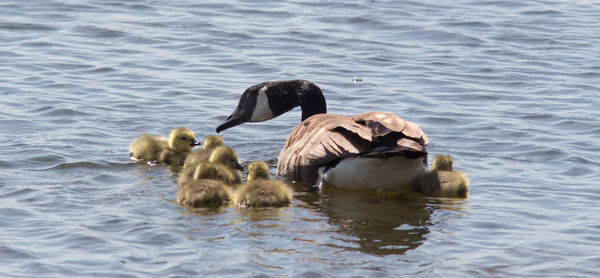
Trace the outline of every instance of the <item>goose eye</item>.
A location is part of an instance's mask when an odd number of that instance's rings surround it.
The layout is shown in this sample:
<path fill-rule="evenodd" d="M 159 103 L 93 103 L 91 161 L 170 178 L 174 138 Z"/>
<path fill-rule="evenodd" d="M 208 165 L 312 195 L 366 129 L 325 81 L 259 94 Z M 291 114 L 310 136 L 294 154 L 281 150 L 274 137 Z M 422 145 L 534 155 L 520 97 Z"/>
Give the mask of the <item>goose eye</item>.
<path fill-rule="evenodd" d="M 179 139 L 184 140 L 188 139 L 184 136 L 183 136 Z"/>

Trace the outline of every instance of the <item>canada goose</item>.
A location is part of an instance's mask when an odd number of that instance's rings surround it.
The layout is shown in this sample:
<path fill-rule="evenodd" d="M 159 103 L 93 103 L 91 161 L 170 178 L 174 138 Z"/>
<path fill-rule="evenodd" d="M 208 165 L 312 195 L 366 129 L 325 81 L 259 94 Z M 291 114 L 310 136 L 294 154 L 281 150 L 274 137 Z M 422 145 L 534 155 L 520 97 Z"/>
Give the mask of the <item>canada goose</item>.
<path fill-rule="evenodd" d="M 183 127 L 179 127 L 172 130 L 168 139 L 163 137 L 144 134 L 133 140 L 129 147 L 130 151 L 130 156 L 133 160 L 154 161 L 158 161 L 170 164 L 182 163 L 185 156 L 194 146 L 201 145 L 195 139 L 193 131 Z"/>
<path fill-rule="evenodd" d="M 224 141 L 222 137 L 217 135 L 209 135 L 205 137 L 203 148 L 199 150 L 194 151 L 188 155 L 185 161 L 183 168 L 184 169 L 197 166 L 200 162 L 207 161 L 210 157 L 210 155 L 215 148 L 224 144 Z"/>
<path fill-rule="evenodd" d="M 467 197 L 469 182 L 468 178 L 462 173 L 457 171 L 453 171 L 452 162 L 453 164 L 453 158 L 449 155 L 436 155 L 433 160 L 432 166 L 432 170 L 423 174 L 416 179 L 414 190 L 427 196 L 444 197 Z"/>
<path fill-rule="evenodd" d="M 242 95 L 237 107 L 224 123 L 217 127 L 217 132 L 248 122 L 258 122 L 274 118 L 297 106 L 302 108 L 302 122 L 293 130 L 279 156 L 277 171 L 278 175 L 309 185 L 331 184 L 338 187 L 356 189 L 398 190 L 409 189 L 413 181 L 423 170 L 427 162 L 426 146 L 428 142 L 427 137 L 417 124 L 405 120 L 391 113 L 379 112 L 369 112 L 353 116 L 326 114 L 326 104 L 325 99 L 319 87 L 305 80 L 266 82 L 249 87 Z"/>
<path fill-rule="evenodd" d="M 291 201 L 292 197 L 291 190 L 282 180 L 270 180 L 269 177 L 268 165 L 263 162 L 253 162 L 248 167 L 249 171 L 247 181 L 244 185 L 237 189 L 233 196 L 233 201 L 236 206 L 241 207 L 266 207 L 271 206 L 278 207 L 288 205 Z"/>
<path fill-rule="evenodd" d="M 229 184 L 237 184 L 241 182 L 241 173 L 237 170 L 243 170 L 243 167 L 238 162 L 238 157 L 236 152 L 231 148 L 227 146 L 218 146 L 212 153 L 208 162 L 200 163 L 197 167 L 184 169 L 180 174 L 178 182 L 180 186 L 182 186 L 192 180 L 196 174 L 197 169 L 204 164 L 214 164 L 218 172 L 220 178 L 219 179 L 228 183 Z"/>

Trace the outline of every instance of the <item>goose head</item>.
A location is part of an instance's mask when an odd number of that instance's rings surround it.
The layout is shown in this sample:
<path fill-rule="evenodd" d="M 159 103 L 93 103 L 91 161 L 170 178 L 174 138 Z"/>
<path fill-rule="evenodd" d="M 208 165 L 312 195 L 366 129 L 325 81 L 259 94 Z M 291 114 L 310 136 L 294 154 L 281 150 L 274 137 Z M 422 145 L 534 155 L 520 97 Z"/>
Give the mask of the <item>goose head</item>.
<path fill-rule="evenodd" d="M 265 180 L 269 180 L 270 177 L 268 165 L 264 162 L 252 162 L 248 167 L 248 172 L 247 181 L 251 181 L 260 179 Z"/>
<path fill-rule="evenodd" d="M 244 92 L 240 98 L 238 105 L 231 115 L 215 130 L 218 132 L 248 122 L 259 122 L 268 120 L 276 117 L 290 110 L 295 107 L 300 106 L 302 110 L 302 121 L 315 114 L 326 113 L 326 104 L 325 99 L 319 87 L 309 81 L 303 80 L 289 80 L 287 81 L 274 81 L 261 83 L 250 87 Z"/>
<path fill-rule="evenodd" d="M 200 143 L 195 140 L 195 136 L 193 131 L 187 128 L 179 127 L 172 130 L 169 136 L 169 140 L 168 144 L 171 149 L 177 152 L 182 152 L 189 151 L 195 146 L 200 145 Z"/>
<path fill-rule="evenodd" d="M 452 163 L 453 165 L 453 160 L 452 156 L 448 155 L 436 155 L 433 160 L 432 165 L 432 170 L 447 171 L 453 171 L 453 170 Z"/>
<path fill-rule="evenodd" d="M 209 161 L 210 162 L 223 165 L 229 168 L 234 169 L 243 170 L 243 168 L 238 162 L 238 158 L 237 154 L 234 150 L 229 147 L 225 146 L 220 146 L 215 149 L 210 156 Z"/>

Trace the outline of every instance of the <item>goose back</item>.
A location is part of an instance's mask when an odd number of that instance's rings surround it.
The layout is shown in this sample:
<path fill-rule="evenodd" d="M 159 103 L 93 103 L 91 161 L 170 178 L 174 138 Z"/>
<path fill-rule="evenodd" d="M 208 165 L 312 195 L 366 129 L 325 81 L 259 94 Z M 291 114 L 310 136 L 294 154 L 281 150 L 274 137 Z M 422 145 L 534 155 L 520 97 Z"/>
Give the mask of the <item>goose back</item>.
<path fill-rule="evenodd" d="M 354 116 L 347 116 L 331 114 L 316 114 L 305 120 L 293 130 L 280 154 L 277 169 L 278 175 L 297 181 L 312 185 L 318 180 L 318 167 L 336 163 L 345 158 L 358 156 L 375 157 L 403 155 L 409 158 L 425 157 L 426 161 L 428 139 L 424 132 L 415 124 L 405 120 L 391 113 L 383 112 L 368 112 Z"/>

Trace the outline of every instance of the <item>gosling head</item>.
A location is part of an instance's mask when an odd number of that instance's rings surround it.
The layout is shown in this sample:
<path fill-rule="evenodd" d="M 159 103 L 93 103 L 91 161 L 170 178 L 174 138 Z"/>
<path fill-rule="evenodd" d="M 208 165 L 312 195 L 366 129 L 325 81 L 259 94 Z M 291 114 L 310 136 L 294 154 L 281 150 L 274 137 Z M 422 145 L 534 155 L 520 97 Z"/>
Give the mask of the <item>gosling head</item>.
<path fill-rule="evenodd" d="M 224 144 L 224 141 L 222 137 L 217 135 L 209 135 L 205 137 L 203 149 L 210 149 L 215 148 Z"/>
<path fill-rule="evenodd" d="M 192 130 L 183 127 L 179 127 L 172 130 L 169 136 L 169 147 L 173 150 L 177 152 L 182 152 L 189 151 L 195 146 L 200 145 L 200 143 L 195 140 L 195 136 Z"/>
<path fill-rule="evenodd" d="M 215 149 L 212 153 L 209 159 L 210 162 L 220 164 L 233 169 L 243 170 L 243 168 L 238 162 L 238 158 L 237 154 L 234 150 L 229 147 L 225 146 L 220 146 Z"/>
<path fill-rule="evenodd" d="M 194 175 L 194 179 L 217 179 L 218 175 L 218 171 L 217 167 L 213 164 L 209 163 L 201 163 L 196 167 Z"/>
<path fill-rule="evenodd" d="M 260 179 L 267 180 L 270 178 L 269 169 L 268 165 L 264 162 L 252 162 L 248 167 L 248 174 L 247 181 L 251 181 Z"/>
<path fill-rule="evenodd" d="M 432 170 L 449 171 L 453 171 L 452 162 L 453 164 L 453 158 L 449 155 L 436 155 L 433 160 L 432 166 Z"/>

